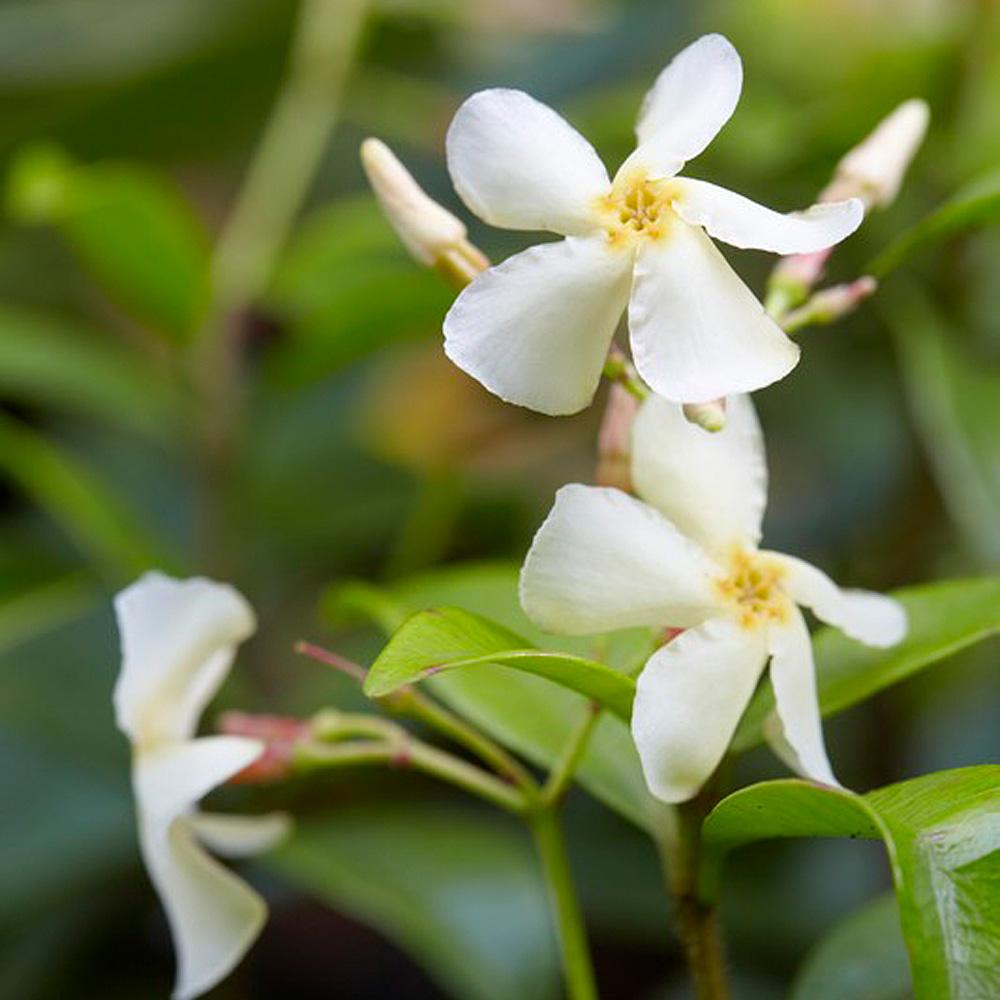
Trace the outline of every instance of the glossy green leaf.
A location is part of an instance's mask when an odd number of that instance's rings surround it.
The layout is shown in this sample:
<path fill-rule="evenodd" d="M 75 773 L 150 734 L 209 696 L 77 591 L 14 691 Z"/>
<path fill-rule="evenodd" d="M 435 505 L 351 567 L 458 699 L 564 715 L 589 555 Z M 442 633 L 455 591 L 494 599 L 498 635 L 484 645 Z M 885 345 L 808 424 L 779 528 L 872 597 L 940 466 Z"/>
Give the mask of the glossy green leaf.
<path fill-rule="evenodd" d="M 91 416 L 162 439 L 169 433 L 172 408 L 175 402 L 164 378 L 134 355 L 91 330 L 45 314 L 21 308 L 0 305 L 0 398 L 54 410 Z"/>
<path fill-rule="evenodd" d="M 1000 766 L 980 766 L 935 773 L 882 788 L 862 796 L 849 791 L 796 780 L 767 782 L 745 788 L 724 799 L 706 819 L 703 830 L 707 856 L 702 889 L 710 896 L 716 893 L 722 859 L 728 850 L 745 843 L 775 837 L 881 837 L 889 857 L 917 1000 L 968 1000 L 1000 994 L 1000 910 L 996 905 L 1000 876 Z"/>
<path fill-rule="evenodd" d="M 461 603 L 463 607 L 498 622 L 539 648 L 580 656 L 600 650 L 601 660 L 629 672 L 638 667 L 650 651 L 650 636 L 641 630 L 590 640 L 548 635 L 538 630 L 525 616 L 518 602 L 518 567 L 510 564 L 468 564 L 427 573 L 401 583 L 391 592 L 352 583 L 328 591 L 323 606 L 339 621 L 347 611 L 370 618 L 387 632 L 400 625 L 410 613 L 432 606 Z M 425 681 L 434 694 L 507 747 L 540 766 L 552 766 L 588 708 L 587 699 L 574 692 L 508 667 L 493 664 L 463 671 L 447 671 Z M 628 727 L 618 718 L 606 712 L 600 718 L 575 775 L 579 783 L 598 799 L 644 830 L 649 825 L 650 799 Z"/>
<path fill-rule="evenodd" d="M 8 209 L 22 221 L 57 225 L 87 269 L 111 299 L 157 330 L 182 341 L 192 334 L 206 307 L 208 291 L 208 239 L 191 208 L 174 188 L 157 175 L 129 165 L 112 163 L 78 166 L 48 147 L 26 149 L 12 166 L 7 187 Z"/>
<path fill-rule="evenodd" d="M 0 422 L 0 474 L 12 479 L 20 489 L 57 522 L 91 558 L 103 570 L 117 580 L 129 579 L 146 569 L 156 566 L 167 567 L 171 562 L 161 550 L 159 544 L 126 506 L 97 476 L 52 442 L 10 417 L 1 417 Z"/>
<path fill-rule="evenodd" d="M 917 252 L 969 228 L 1000 220 L 1000 170 L 993 170 L 963 187 L 950 199 L 890 244 L 867 268 L 867 272 L 879 278 L 883 277 Z"/>
<path fill-rule="evenodd" d="M 481 616 L 456 608 L 441 608 L 418 613 L 407 620 L 394 635 L 371 667 L 365 686 L 366 693 L 373 697 L 386 695 L 402 686 L 447 670 L 497 664 L 543 678 L 582 695 L 610 710 L 624 721 L 629 722 L 636 684 L 631 678 L 599 662 L 568 654 L 534 649 L 521 637 Z"/>
<path fill-rule="evenodd" d="M 406 950 L 454 996 L 478 1000 L 554 1000 L 559 994 L 558 962 L 544 892 L 526 835 L 516 826 L 489 814 L 439 806 L 430 811 L 418 803 L 392 802 L 377 806 L 341 808 L 327 820 L 302 823 L 287 843 L 269 856 L 265 864 L 329 905 L 379 930 Z"/>
<path fill-rule="evenodd" d="M 1000 576 L 977 579 L 948 581 L 902 589 L 892 594 L 906 607 L 909 623 L 908 635 L 901 643 L 888 649 L 876 649 L 850 639 L 834 628 L 821 628 L 813 639 L 821 713 L 825 716 L 832 715 L 917 672 L 1000 631 Z M 763 722 L 774 708 L 773 691 L 765 685 L 748 707 L 734 740 L 733 749 L 740 752 L 761 742 Z"/>
<path fill-rule="evenodd" d="M 897 292 L 894 288 L 882 303 L 882 317 L 892 331 L 915 427 L 946 508 L 965 541 L 969 553 L 983 565 L 993 567 L 1000 563 L 1000 439 L 995 430 L 1000 423 L 1000 370 L 965 351 L 957 330 L 920 286 L 910 283 Z"/>
<path fill-rule="evenodd" d="M 841 920 L 808 955 L 793 984 L 789 1000 L 904 1000 L 911 996 L 912 986 L 906 950 L 900 927 L 899 909 L 892 893 L 886 893 Z"/>

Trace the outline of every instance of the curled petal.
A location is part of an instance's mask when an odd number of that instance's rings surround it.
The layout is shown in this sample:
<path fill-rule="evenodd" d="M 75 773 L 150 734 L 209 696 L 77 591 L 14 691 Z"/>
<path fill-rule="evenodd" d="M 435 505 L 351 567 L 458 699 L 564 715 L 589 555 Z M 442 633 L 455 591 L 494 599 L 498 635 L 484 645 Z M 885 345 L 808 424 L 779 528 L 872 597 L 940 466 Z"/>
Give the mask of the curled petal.
<path fill-rule="evenodd" d="M 805 561 L 775 552 L 788 571 L 787 589 L 795 601 L 810 608 L 818 618 L 842 631 L 850 637 L 871 646 L 883 648 L 895 645 L 903 639 L 907 630 L 906 612 L 899 602 L 889 597 L 869 591 L 839 588 L 826 574 Z"/>
<path fill-rule="evenodd" d="M 470 210 L 489 223 L 502 228 L 551 231 L 566 235 L 587 233 L 595 229 L 594 203 L 610 188 L 607 172 L 590 143 L 552 109 L 519 90 L 493 89 L 476 93 L 461 105 L 448 131 L 446 146 L 448 165 L 456 190 Z"/>
<path fill-rule="evenodd" d="M 255 816 L 196 812 L 187 817 L 187 822 L 197 835 L 199 841 L 216 853 L 225 857 L 238 858 L 252 856 L 272 849 L 287 836 L 291 828 L 291 820 L 287 814 L 278 812 Z"/>
<path fill-rule="evenodd" d="M 661 239 L 645 241 L 638 254 L 629 311 L 630 335 L 634 362 L 641 376 L 655 392 L 677 403 L 692 403 L 759 389 L 783 377 L 798 363 L 799 349 L 772 320 L 705 233 L 676 219 Z"/>
<path fill-rule="evenodd" d="M 723 35 L 709 34 L 698 39 L 675 56 L 661 73 L 644 99 L 637 125 L 639 147 L 630 159 L 630 163 L 640 162 L 658 176 L 673 175 L 688 161 L 703 151 L 730 118 L 738 102 L 742 85 L 742 66 L 738 52 Z"/>
<path fill-rule="evenodd" d="M 536 535 L 521 572 L 520 597 L 525 613 L 543 629 L 566 634 L 595 634 L 633 626 L 688 627 L 717 612 L 718 601 L 710 581 L 718 572 L 711 560 L 654 509 L 617 490 L 573 484 L 558 490 L 554 507 Z"/>
<path fill-rule="evenodd" d="M 743 196 L 707 182 L 688 178 L 678 178 L 672 183 L 676 194 L 671 206 L 687 223 L 703 227 L 711 236 L 735 247 L 761 249 L 784 255 L 813 252 L 831 247 L 855 231 L 863 220 L 864 208 L 860 199 L 816 204 L 803 211 L 783 214 L 762 206 Z"/>
<path fill-rule="evenodd" d="M 789 622 L 769 628 L 768 643 L 771 656 L 770 677 L 775 696 L 777 732 L 772 729 L 768 735 L 777 752 L 794 770 L 810 779 L 833 785 L 838 784 L 830 766 L 824 745 L 810 635 L 802 615 L 797 609 L 793 609 Z M 775 743 L 775 735 L 781 738 Z"/>
<path fill-rule="evenodd" d="M 459 296 L 444 320 L 445 350 L 450 359 L 501 399 L 551 415 L 571 414 L 587 406 L 595 393 L 614 332 L 627 303 L 632 259 L 627 250 L 609 245 L 604 235 L 585 238 L 571 238 L 530 248 L 478 276 Z"/>
<path fill-rule="evenodd" d="M 644 402 L 633 426 L 632 451 L 632 478 L 640 497 L 664 513 L 686 535 L 714 554 L 723 555 L 735 544 L 743 548 L 755 548 L 760 539 L 767 494 L 767 473 L 763 438 L 751 398 L 741 394 L 728 399 L 726 427 L 712 434 L 687 421 L 679 405 L 653 395 Z"/>
<path fill-rule="evenodd" d="M 251 635 L 256 625 L 253 612 L 243 597 L 231 587 L 202 578 L 175 580 L 158 573 L 149 573 L 116 596 L 115 609 L 121 638 L 122 666 L 113 697 L 118 725 L 134 743 L 149 743 L 161 740 L 185 740 L 193 734 L 201 713 L 223 681 L 231 665 L 237 645 Z"/>
<path fill-rule="evenodd" d="M 654 796 L 665 802 L 680 802 L 694 797 L 722 759 L 764 667 L 766 651 L 762 630 L 746 630 L 730 620 L 717 618 L 686 631 L 652 655 L 638 679 L 631 726 L 648 787 Z"/>

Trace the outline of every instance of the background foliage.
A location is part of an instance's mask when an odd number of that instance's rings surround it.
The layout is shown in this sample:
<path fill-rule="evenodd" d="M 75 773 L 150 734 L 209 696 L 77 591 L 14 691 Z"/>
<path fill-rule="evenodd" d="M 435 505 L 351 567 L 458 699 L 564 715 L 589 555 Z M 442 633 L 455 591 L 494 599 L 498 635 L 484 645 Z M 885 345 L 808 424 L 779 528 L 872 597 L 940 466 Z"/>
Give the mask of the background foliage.
<path fill-rule="evenodd" d="M 286 0 L 44 0 L 9 0 L 0 6 L 0 153 L 7 167 L 0 247 L 0 639 L 0 997 L 165 995 L 172 967 L 168 935 L 136 854 L 124 742 L 113 728 L 109 696 L 118 662 L 108 597 L 145 567 L 224 574 L 244 588 L 264 621 L 222 698 L 239 708 L 301 712 L 364 701 L 348 682 L 292 655 L 292 641 L 307 635 L 370 662 L 382 641 L 370 618 L 394 625 L 401 609 L 452 603 L 491 617 L 538 643 L 516 608 L 511 575 L 559 484 L 591 479 L 597 410 L 559 422 L 502 406 L 442 359 L 438 329 L 450 292 L 406 257 L 365 191 L 355 149 L 372 132 L 393 145 L 432 194 L 456 208 L 442 163 L 443 131 L 462 96 L 481 85 L 519 85 L 566 112 L 613 165 L 628 152 L 637 100 L 669 55 L 705 29 L 727 32 L 745 59 L 746 85 L 738 113 L 694 171 L 782 209 L 809 203 L 840 154 L 904 97 L 923 96 L 932 105 L 932 130 L 899 199 L 835 254 L 832 277 L 850 278 L 874 266 L 884 279 L 880 295 L 841 325 L 803 333 L 804 359 L 794 377 L 758 395 L 773 475 L 766 544 L 813 559 L 842 583 L 879 589 L 980 574 L 1000 564 L 1000 286 L 996 280 L 1000 176 L 1000 10 L 988 0 L 715 0 L 709 3 L 560 0 L 386 0 L 374 6 L 310 203 L 257 306 L 237 318 L 245 372 L 240 431 L 227 459 L 228 493 L 218 496 L 219 460 L 205 446 L 204 403 L 179 374 L 179 356 L 205 317 L 210 249 L 279 83 L 295 7 Z M 256 951 L 217 996 L 554 998 L 559 978 L 540 885 L 524 832 L 499 815 L 413 777 L 371 772 L 219 797 L 236 806 L 290 805 L 303 819 L 299 836 L 253 872 L 273 903 L 273 918 Z M 794 995 L 815 998 L 835 967 L 854 976 L 827 995 L 890 1000 L 909 990 L 898 930 L 881 896 L 891 873 L 875 843 L 791 840 L 748 847 L 731 857 L 724 909 L 739 997 L 783 997 L 808 952 Z M 632 824 L 642 797 L 620 722 L 605 718 L 584 761 L 567 819 L 604 992 L 623 999 L 685 995 L 652 848 Z M 827 723 L 831 754 L 845 783 L 861 791 L 927 772 L 996 759 L 996 645 L 970 647 Z M 516 745 L 530 761 L 547 760 L 578 696 L 554 689 L 539 717 L 534 677 L 495 680 L 489 699 L 523 699 Z M 450 701 L 486 708 L 469 672 L 435 678 Z M 495 258 L 524 245 L 522 236 L 472 227 L 475 239 Z M 765 751 L 743 758 L 745 781 L 783 774 Z M 735 263 L 759 290 L 768 260 L 741 252 Z"/>

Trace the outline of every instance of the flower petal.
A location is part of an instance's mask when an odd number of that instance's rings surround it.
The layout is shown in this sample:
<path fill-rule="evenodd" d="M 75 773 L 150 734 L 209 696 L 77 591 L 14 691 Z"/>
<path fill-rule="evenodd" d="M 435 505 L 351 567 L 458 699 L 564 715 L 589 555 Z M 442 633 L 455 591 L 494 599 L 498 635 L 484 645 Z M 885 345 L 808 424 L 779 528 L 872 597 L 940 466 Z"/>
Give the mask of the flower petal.
<path fill-rule="evenodd" d="M 446 138 L 447 164 L 456 190 L 469 209 L 492 225 L 509 229 L 546 230 L 568 235 L 588 233 L 595 228 L 594 202 L 608 191 L 610 183 L 605 168 L 590 143 L 553 110 L 519 90 L 492 89 L 473 94 L 457 111 Z"/>
<path fill-rule="evenodd" d="M 592 400 L 615 329 L 627 304 L 632 259 L 627 250 L 611 246 L 603 235 L 586 238 L 571 237 L 561 241 L 532 247 L 478 276 L 458 297 L 444 320 L 445 352 L 454 363 L 506 401 L 552 415 L 570 414 L 587 406 Z"/>
<path fill-rule="evenodd" d="M 816 689 L 815 672 L 810 634 L 801 612 L 794 608 L 788 623 L 768 628 L 768 646 L 771 654 L 770 677 L 775 696 L 781 743 L 776 747 L 779 756 L 805 777 L 831 785 L 838 784 L 831 769 L 824 745 L 821 719 Z"/>
<path fill-rule="evenodd" d="M 187 822 L 197 835 L 199 841 L 219 855 L 236 858 L 250 856 L 270 850 L 287 836 L 291 828 L 291 819 L 287 814 L 278 812 L 254 816 L 195 812 L 188 817 Z"/>
<path fill-rule="evenodd" d="M 899 602 L 886 596 L 869 591 L 840 588 L 823 572 L 805 561 L 779 553 L 773 553 L 782 561 L 789 574 L 786 587 L 795 601 L 808 607 L 824 622 L 839 629 L 850 637 L 873 647 L 885 648 L 895 645 L 903 639 L 907 631 L 906 612 Z"/>
<path fill-rule="evenodd" d="M 703 151 L 730 118 L 738 102 L 742 85 L 742 63 L 733 45 L 721 34 L 709 34 L 698 39 L 675 56 L 659 76 L 645 97 L 637 123 L 638 150 L 629 158 L 630 163 L 641 162 L 660 176 L 674 174 L 688 161 Z"/>
<path fill-rule="evenodd" d="M 149 573 L 116 596 L 115 608 L 121 638 L 122 666 L 113 697 L 118 725 L 135 743 L 186 739 L 193 734 L 202 710 L 221 685 L 230 667 L 238 644 L 252 634 L 256 625 L 253 612 L 243 597 L 230 586 L 200 578 L 178 581 L 157 573 Z"/>
<path fill-rule="evenodd" d="M 525 613 L 543 629 L 566 634 L 595 634 L 633 626 L 688 627 L 717 612 L 718 602 L 710 579 L 719 572 L 708 558 L 656 510 L 618 490 L 574 484 L 559 489 L 552 511 L 538 530 L 521 571 L 520 596 Z"/>
<path fill-rule="evenodd" d="M 725 619 L 712 619 L 679 635 L 650 658 L 638 679 L 631 726 L 647 784 L 653 795 L 665 802 L 681 802 L 693 797 L 722 760 L 740 718 L 753 693 L 765 663 L 766 653 L 762 630 L 747 630 Z"/>
<path fill-rule="evenodd" d="M 186 818 L 181 817 L 166 825 L 147 822 L 141 824 L 140 839 L 144 860 L 168 917 L 177 956 L 177 972 L 173 994 L 174 1000 L 188 1000 L 207 991 L 230 973 L 257 937 L 266 919 L 267 908 L 263 900 L 250 886 L 211 857 L 198 842 Z"/>
<path fill-rule="evenodd" d="M 634 361 L 641 375 L 654 391 L 674 402 L 703 402 L 723 396 L 759 389 L 785 376 L 797 363 L 800 349 L 781 331 L 704 232 L 677 219 L 661 239 L 644 241 L 638 255 L 629 311 L 630 334 Z"/>
<path fill-rule="evenodd" d="M 728 398 L 726 424 L 722 431 L 709 433 L 687 421 L 679 405 L 652 394 L 641 407 L 632 429 L 632 479 L 640 497 L 663 512 L 681 531 L 715 555 L 724 555 L 735 543 L 743 548 L 756 548 L 761 536 L 761 524 L 767 500 L 767 473 L 763 437 L 750 396 L 738 395 Z"/>
<path fill-rule="evenodd" d="M 743 196 L 707 182 L 688 178 L 677 178 L 672 185 L 676 194 L 671 206 L 687 223 L 703 227 L 711 236 L 735 247 L 760 249 L 780 254 L 810 253 L 833 246 L 855 231 L 863 220 L 864 206 L 860 199 L 815 204 L 804 211 L 783 214 L 762 206 Z"/>

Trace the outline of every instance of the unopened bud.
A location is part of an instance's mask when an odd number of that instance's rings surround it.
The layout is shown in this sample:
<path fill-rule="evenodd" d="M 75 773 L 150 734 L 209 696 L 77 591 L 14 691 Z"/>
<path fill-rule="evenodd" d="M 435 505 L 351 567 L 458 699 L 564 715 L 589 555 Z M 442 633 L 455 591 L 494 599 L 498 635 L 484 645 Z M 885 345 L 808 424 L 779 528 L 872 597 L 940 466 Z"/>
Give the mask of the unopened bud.
<path fill-rule="evenodd" d="M 836 168 L 834 178 L 821 195 L 821 201 L 835 201 L 858 196 L 864 201 L 866 210 L 872 207 L 885 208 L 895 199 L 907 169 L 923 139 L 929 122 L 929 108 L 924 100 L 912 99 L 900 105 L 877 126 L 862 142 L 843 157 Z"/>
<path fill-rule="evenodd" d="M 639 400 L 619 383 L 612 383 L 598 436 L 598 460 L 595 478 L 597 485 L 616 487 L 626 492 L 632 492 L 631 471 L 631 428 L 639 406 Z"/>
<path fill-rule="evenodd" d="M 800 308 L 786 314 L 781 323 L 786 332 L 792 332 L 807 325 L 831 323 L 857 308 L 860 303 L 872 295 L 877 290 L 877 280 L 870 276 L 864 276 L 851 282 L 830 287 L 817 292 Z"/>
<path fill-rule="evenodd" d="M 227 735 L 241 736 L 263 741 L 264 749 L 260 756 L 229 780 L 235 784 L 254 784 L 284 780 L 291 776 L 293 769 L 293 757 L 296 745 L 311 734 L 309 722 L 292 717 L 272 715 L 260 715 L 238 712 L 227 712 L 219 719 L 218 730 Z"/>
<path fill-rule="evenodd" d="M 361 162 L 383 213 L 408 251 L 419 263 L 440 269 L 459 283 L 465 284 L 490 265 L 488 259 L 468 241 L 466 227 L 458 218 L 426 194 L 391 150 L 378 139 L 368 138 L 360 145 Z"/>
<path fill-rule="evenodd" d="M 711 433 L 720 432 L 726 425 L 726 402 L 725 397 L 700 403 L 687 403 L 683 405 L 683 414 L 688 421 Z"/>

